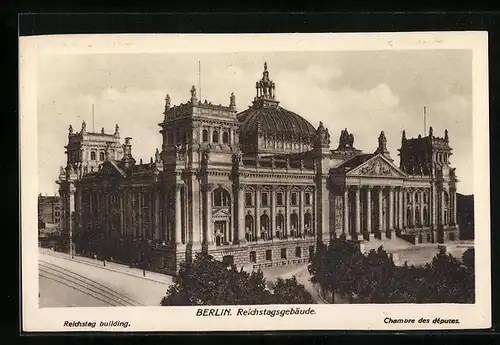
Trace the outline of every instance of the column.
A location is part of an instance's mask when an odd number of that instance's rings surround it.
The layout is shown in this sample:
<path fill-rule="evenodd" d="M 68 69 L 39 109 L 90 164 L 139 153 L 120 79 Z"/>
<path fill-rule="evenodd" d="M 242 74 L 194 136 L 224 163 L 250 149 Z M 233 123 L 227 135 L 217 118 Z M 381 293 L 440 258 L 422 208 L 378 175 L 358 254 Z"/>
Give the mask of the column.
<path fill-rule="evenodd" d="M 419 213 L 421 227 L 423 228 L 424 226 L 424 201 L 423 194 L 424 196 L 423 190 L 420 190 L 419 195 L 420 193 L 420 198 L 419 196 L 420 202 L 420 215 Z"/>
<path fill-rule="evenodd" d="M 234 242 L 239 243 L 244 243 L 246 242 L 245 233 L 245 223 L 244 206 L 245 208 L 244 201 L 244 191 L 245 187 L 242 183 L 238 186 L 237 193 L 237 202 L 238 208 L 237 212 L 238 218 L 238 223 L 237 236 L 236 241 L 232 241 Z"/>
<path fill-rule="evenodd" d="M 144 238 L 143 220 L 144 214 L 143 214 L 144 194 L 142 186 L 139 190 L 138 201 L 137 206 L 137 210 L 138 219 L 137 223 L 138 227 L 137 229 L 138 235 L 140 238 Z"/>
<path fill-rule="evenodd" d="M 299 203 L 300 207 L 299 214 L 299 228 L 298 230 L 300 235 L 302 235 L 304 231 L 304 209 L 305 197 L 304 190 L 302 187 L 300 190 L 300 198 Z"/>
<path fill-rule="evenodd" d="M 404 212 L 403 199 L 403 193 L 402 188 L 401 186 L 398 190 L 398 205 L 399 203 L 398 212 L 398 229 L 402 229 L 403 227 L 403 216 Z"/>
<path fill-rule="evenodd" d="M 176 244 L 181 244 L 182 242 L 182 230 L 181 209 L 181 189 L 183 186 L 183 184 L 176 184 L 175 187 L 175 240 Z"/>
<path fill-rule="evenodd" d="M 345 186 L 343 190 L 343 205 L 344 207 L 343 218 L 344 234 L 348 235 L 349 231 L 349 203 L 348 186 Z"/>
<path fill-rule="evenodd" d="M 154 220 L 155 226 L 155 231 L 154 238 L 157 240 L 161 240 L 160 219 L 160 202 L 159 189 L 155 189 L 155 194 L 154 192 L 155 198 L 154 216 L 155 222 Z"/>
<path fill-rule="evenodd" d="M 445 223 L 445 192 L 443 188 L 440 193 L 441 199 L 441 219 L 440 224 L 444 225 Z"/>
<path fill-rule="evenodd" d="M 380 232 L 385 229 L 383 229 L 383 189 L 384 188 L 380 187 L 378 189 L 378 231 Z"/>
<path fill-rule="evenodd" d="M 254 220 L 256 230 L 256 234 L 258 241 L 261 237 L 261 233 L 260 216 L 260 186 L 256 186 L 255 193 L 255 211 L 256 209 L 255 216 L 255 222 Z"/>
<path fill-rule="evenodd" d="M 407 192 L 405 188 L 402 188 L 403 202 L 403 205 L 402 210 L 403 216 L 402 221 L 403 219 L 402 229 L 404 229 L 408 227 L 408 222 L 409 220 L 407 218 L 407 205 L 408 203 Z"/>
<path fill-rule="evenodd" d="M 290 202 L 291 195 L 290 191 L 290 187 L 288 186 L 287 186 L 285 194 L 286 203 L 286 207 L 285 216 L 286 217 L 285 222 L 285 234 L 288 234 L 290 231 L 290 220 L 291 212 L 290 207 L 291 209 Z M 275 231 L 275 229 L 272 230 Z"/>
<path fill-rule="evenodd" d="M 453 225 L 456 225 L 457 223 L 457 202 L 456 193 L 456 189 L 452 189 L 452 193 L 451 193 L 453 197 L 453 214 L 452 212 L 453 218 L 452 216 Z"/>
<path fill-rule="evenodd" d="M 124 222 L 125 214 L 124 206 L 123 193 L 123 189 L 120 188 L 118 194 L 118 199 L 120 214 L 120 227 L 119 231 L 120 235 L 123 235 L 124 233 L 125 226 Z"/>
<path fill-rule="evenodd" d="M 68 211 L 69 215 L 68 228 L 68 233 L 70 241 L 70 246 L 73 242 L 74 219 L 75 207 L 75 193 L 76 189 L 73 184 L 69 184 L 69 204 Z M 72 251 L 72 248 L 70 247 L 70 251 Z"/>
<path fill-rule="evenodd" d="M 273 237 L 275 236 L 276 232 L 276 194 L 275 186 L 273 186 L 270 192 L 271 210 L 270 219 L 271 233 Z M 281 229 L 282 232 L 286 229 Z"/>
<path fill-rule="evenodd" d="M 205 211 L 204 209 L 205 217 L 205 226 L 204 237 L 203 241 L 209 245 L 213 245 L 213 236 L 212 211 L 212 198 L 213 184 L 206 184 L 204 189 L 205 193 Z"/>
<path fill-rule="evenodd" d="M 368 233 L 368 234 L 372 232 L 371 219 L 372 215 L 371 198 L 372 186 L 367 186 L 366 189 L 366 197 L 367 209 L 367 213 L 366 218 L 367 216 L 366 223 L 366 233 Z"/>
<path fill-rule="evenodd" d="M 356 234 L 360 233 L 361 227 L 361 213 L 360 192 L 360 188 L 358 187 L 356 187 L 355 192 L 355 217 L 356 215 L 355 222 L 355 232 Z"/>
<path fill-rule="evenodd" d="M 391 231 L 394 229 L 394 187 L 389 187 L 388 191 L 389 195 L 388 206 L 389 215 L 389 219 L 388 230 Z"/>
<path fill-rule="evenodd" d="M 412 228 L 415 228 L 416 220 L 416 206 L 415 197 L 416 191 L 414 190 L 411 191 L 411 195 L 412 213 Z"/>

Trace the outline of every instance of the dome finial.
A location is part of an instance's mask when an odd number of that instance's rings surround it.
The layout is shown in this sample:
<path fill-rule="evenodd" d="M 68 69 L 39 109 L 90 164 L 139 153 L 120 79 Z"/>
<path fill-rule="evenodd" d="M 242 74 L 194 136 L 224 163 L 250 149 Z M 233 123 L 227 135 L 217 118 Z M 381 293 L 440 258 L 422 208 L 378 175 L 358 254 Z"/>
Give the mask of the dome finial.
<path fill-rule="evenodd" d="M 267 62 L 264 62 L 264 71 L 267 71 Z"/>

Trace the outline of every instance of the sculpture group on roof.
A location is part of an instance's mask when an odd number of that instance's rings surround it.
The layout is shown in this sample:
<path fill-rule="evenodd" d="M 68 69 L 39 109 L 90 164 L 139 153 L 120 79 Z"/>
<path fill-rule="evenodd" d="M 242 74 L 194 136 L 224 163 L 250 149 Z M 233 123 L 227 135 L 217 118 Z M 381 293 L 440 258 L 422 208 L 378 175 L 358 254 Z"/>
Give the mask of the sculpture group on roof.
<path fill-rule="evenodd" d="M 339 142 L 339 149 L 352 148 L 354 148 L 353 143 L 354 145 L 354 138 L 353 134 L 349 134 L 347 130 L 347 128 L 343 129 L 345 130 L 342 130 L 340 135 Z"/>

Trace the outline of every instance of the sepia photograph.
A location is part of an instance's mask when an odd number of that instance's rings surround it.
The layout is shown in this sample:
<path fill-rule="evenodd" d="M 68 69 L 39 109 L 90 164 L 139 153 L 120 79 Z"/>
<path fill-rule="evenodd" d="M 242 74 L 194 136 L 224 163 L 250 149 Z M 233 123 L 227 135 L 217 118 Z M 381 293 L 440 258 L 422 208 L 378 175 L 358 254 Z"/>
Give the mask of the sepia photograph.
<path fill-rule="evenodd" d="M 33 218 L 22 226 L 24 274 L 30 274 L 29 302 L 39 315 L 62 315 L 50 330 L 145 330 L 147 326 L 135 328 L 123 306 L 153 311 L 151 319 L 167 313 L 179 323 L 219 323 L 220 318 L 259 318 L 278 322 L 263 329 L 281 329 L 286 318 L 308 318 L 305 327 L 316 319 L 364 308 L 378 315 L 371 325 L 351 319 L 335 324 L 316 325 L 323 329 L 383 327 L 466 327 L 467 310 L 476 310 L 477 323 L 490 323 L 489 218 L 487 75 L 477 75 L 478 51 L 486 56 L 486 35 L 475 36 L 425 33 L 424 37 L 371 35 L 175 35 L 127 39 L 116 35 L 89 35 L 71 48 L 69 36 L 37 38 L 40 45 L 32 49 L 33 68 L 24 68 L 31 78 L 29 114 L 30 129 L 21 133 L 32 142 L 30 184 L 30 214 L 23 206 L 23 218 Z M 197 325 L 173 326 L 169 321 L 162 330 L 176 330 Z M 340 48 L 333 43 L 341 38 L 352 43 Z M 190 45 L 204 36 L 208 41 L 196 48 Z M 35 225 L 34 202 L 36 198 L 38 211 Z"/>

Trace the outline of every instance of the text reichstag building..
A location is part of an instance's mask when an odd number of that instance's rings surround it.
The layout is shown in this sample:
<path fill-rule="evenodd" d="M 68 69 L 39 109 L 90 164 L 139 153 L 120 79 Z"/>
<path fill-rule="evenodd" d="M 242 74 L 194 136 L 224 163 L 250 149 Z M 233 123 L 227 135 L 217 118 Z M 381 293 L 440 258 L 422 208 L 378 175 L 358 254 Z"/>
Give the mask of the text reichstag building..
<path fill-rule="evenodd" d="M 78 133 L 70 127 L 67 148 L 67 167 L 62 169 L 58 181 L 62 203 L 62 227 L 71 237 L 78 252 L 84 240 L 122 247 L 138 241 L 147 244 L 152 269 L 174 274 L 182 261 L 189 260 L 198 252 L 207 251 L 216 258 L 240 265 L 253 264 L 255 268 L 304 262 L 313 254 L 318 242 L 325 242 L 345 234 L 349 240 L 366 241 L 388 241 L 397 237 L 415 244 L 458 240 L 458 228 L 456 220 L 456 170 L 448 165 L 451 152 L 447 130 L 442 138 L 434 135 L 431 127 L 426 137 L 407 138 L 402 131 L 399 167 L 395 165 L 387 149 L 384 131 L 379 134 L 377 151 L 365 154 L 354 146 L 354 136 L 345 129 L 341 131 L 338 143 L 331 143 L 329 131 L 320 122 L 316 129 L 303 117 L 282 107 L 275 97 L 275 84 L 271 80 L 265 63 L 262 78 L 255 84 L 256 94 L 252 105 L 241 113 L 236 110 L 235 95 L 231 94 L 228 107 L 199 101 L 193 85 L 189 102 L 172 106 L 167 94 L 163 121 L 159 124 L 163 140 L 161 152 L 157 150 L 149 162 L 138 162 L 133 158 L 131 140 L 127 137 L 122 145 L 118 125 L 113 134 L 87 132 L 85 122 Z"/>

